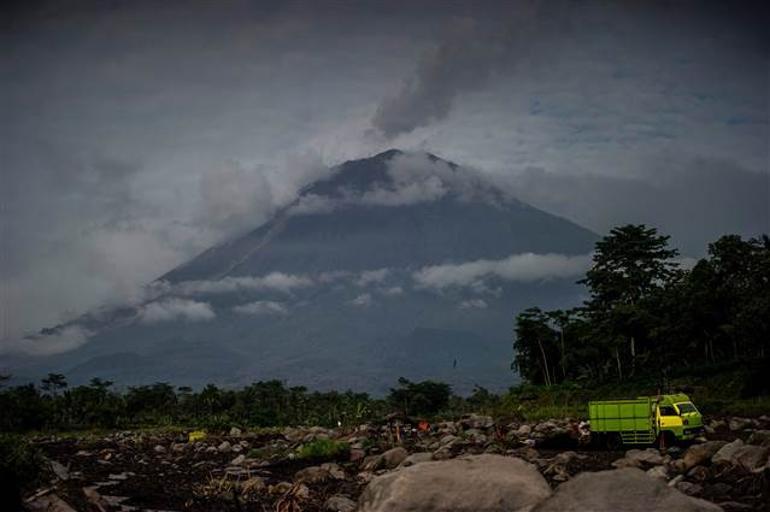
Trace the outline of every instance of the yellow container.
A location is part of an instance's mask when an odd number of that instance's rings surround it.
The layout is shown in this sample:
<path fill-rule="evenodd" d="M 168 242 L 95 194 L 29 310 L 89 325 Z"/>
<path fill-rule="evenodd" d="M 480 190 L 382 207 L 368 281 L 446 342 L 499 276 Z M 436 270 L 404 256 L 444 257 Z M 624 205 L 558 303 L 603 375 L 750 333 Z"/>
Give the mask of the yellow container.
<path fill-rule="evenodd" d="M 206 432 L 202 430 L 197 430 L 189 433 L 188 440 L 189 442 L 193 442 L 200 441 L 206 438 L 207 436 Z"/>

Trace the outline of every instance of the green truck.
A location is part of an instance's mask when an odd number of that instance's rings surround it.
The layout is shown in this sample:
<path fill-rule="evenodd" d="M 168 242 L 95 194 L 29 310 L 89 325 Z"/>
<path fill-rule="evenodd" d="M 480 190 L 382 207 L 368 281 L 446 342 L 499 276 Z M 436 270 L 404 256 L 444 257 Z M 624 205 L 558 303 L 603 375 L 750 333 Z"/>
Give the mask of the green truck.
<path fill-rule="evenodd" d="M 692 440 L 704 432 L 702 416 L 686 394 L 671 394 L 652 397 L 642 397 L 632 400 L 589 401 L 589 417 L 592 443 L 612 449 L 618 449 L 625 444 L 631 445 L 650 444 L 658 442 L 668 446 L 678 441 Z"/>

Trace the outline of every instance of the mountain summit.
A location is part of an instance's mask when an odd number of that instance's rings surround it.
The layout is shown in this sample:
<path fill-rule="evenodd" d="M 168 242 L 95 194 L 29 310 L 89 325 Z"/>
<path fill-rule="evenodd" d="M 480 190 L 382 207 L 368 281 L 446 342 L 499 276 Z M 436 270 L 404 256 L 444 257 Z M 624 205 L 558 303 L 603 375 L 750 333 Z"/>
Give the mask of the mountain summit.
<path fill-rule="evenodd" d="M 480 174 L 427 153 L 390 150 L 366 159 L 348 161 L 334 168 L 328 177 L 303 188 L 296 200 L 253 231 L 211 248 L 163 276 L 149 287 L 154 291 L 146 302 L 84 322 L 91 338 L 73 351 L 26 362 L 26 372 L 59 370 L 74 380 L 97 376 L 128 384 L 164 380 L 180 384 L 236 384 L 276 378 L 311 387 L 383 391 L 400 377 L 443 380 L 466 392 L 476 385 L 499 389 L 516 382 L 510 369 L 512 317 L 524 305 L 561 306 L 580 300 L 574 278 L 582 272 L 597 236 L 584 228 L 519 201 L 489 183 Z"/>

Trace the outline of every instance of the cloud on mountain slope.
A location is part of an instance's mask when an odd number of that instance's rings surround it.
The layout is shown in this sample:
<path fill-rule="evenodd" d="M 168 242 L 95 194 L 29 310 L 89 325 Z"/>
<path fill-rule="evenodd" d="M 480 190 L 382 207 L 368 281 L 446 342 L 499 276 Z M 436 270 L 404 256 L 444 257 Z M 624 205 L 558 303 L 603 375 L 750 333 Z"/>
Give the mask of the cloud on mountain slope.
<path fill-rule="evenodd" d="M 141 323 L 146 324 L 153 324 L 163 322 L 175 321 L 196 322 L 213 320 L 216 316 L 215 312 L 208 303 L 176 298 L 168 298 L 161 300 L 148 303 L 141 308 L 138 313 L 138 318 Z"/>
<path fill-rule="evenodd" d="M 426 288 L 440 289 L 455 286 L 472 286 L 487 278 L 498 278 L 505 281 L 522 282 L 529 282 L 547 279 L 570 278 L 581 276 L 590 265 L 592 255 L 570 256 L 555 254 L 542 254 L 524 253 L 513 255 L 505 259 L 495 260 L 482 260 L 453 264 L 445 264 L 425 267 L 414 273 L 413 277 L 418 286 Z"/>
<path fill-rule="evenodd" d="M 92 334 L 89 330 L 77 325 L 71 325 L 50 329 L 46 329 L 37 334 L 15 339 L 7 339 L 0 343 L 0 354 L 7 353 L 20 353 L 38 356 L 45 356 L 57 354 L 73 350 L 86 343 Z"/>
<path fill-rule="evenodd" d="M 185 281 L 172 285 L 164 284 L 169 287 L 169 292 L 173 294 L 185 295 L 231 293 L 241 290 L 269 290 L 287 293 L 296 288 L 311 286 L 314 282 L 310 277 L 274 272 L 263 276 L 251 276 L 237 277 L 227 276 L 218 280 Z"/>
<path fill-rule="evenodd" d="M 239 305 L 232 307 L 233 311 L 240 314 L 253 316 L 272 315 L 287 315 L 289 311 L 285 304 L 275 301 L 261 300 Z"/>

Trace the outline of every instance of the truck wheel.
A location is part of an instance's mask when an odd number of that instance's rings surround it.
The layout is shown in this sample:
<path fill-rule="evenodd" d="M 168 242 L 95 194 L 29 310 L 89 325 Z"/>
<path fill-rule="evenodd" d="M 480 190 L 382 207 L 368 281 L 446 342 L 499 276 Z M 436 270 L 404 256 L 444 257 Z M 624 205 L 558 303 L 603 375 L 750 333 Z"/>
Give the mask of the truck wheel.
<path fill-rule="evenodd" d="M 606 439 L 606 443 L 607 449 L 613 451 L 617 451 L 621 449 L 623 445 L 622 438 L 619 433 L 608 433 Z"/>

